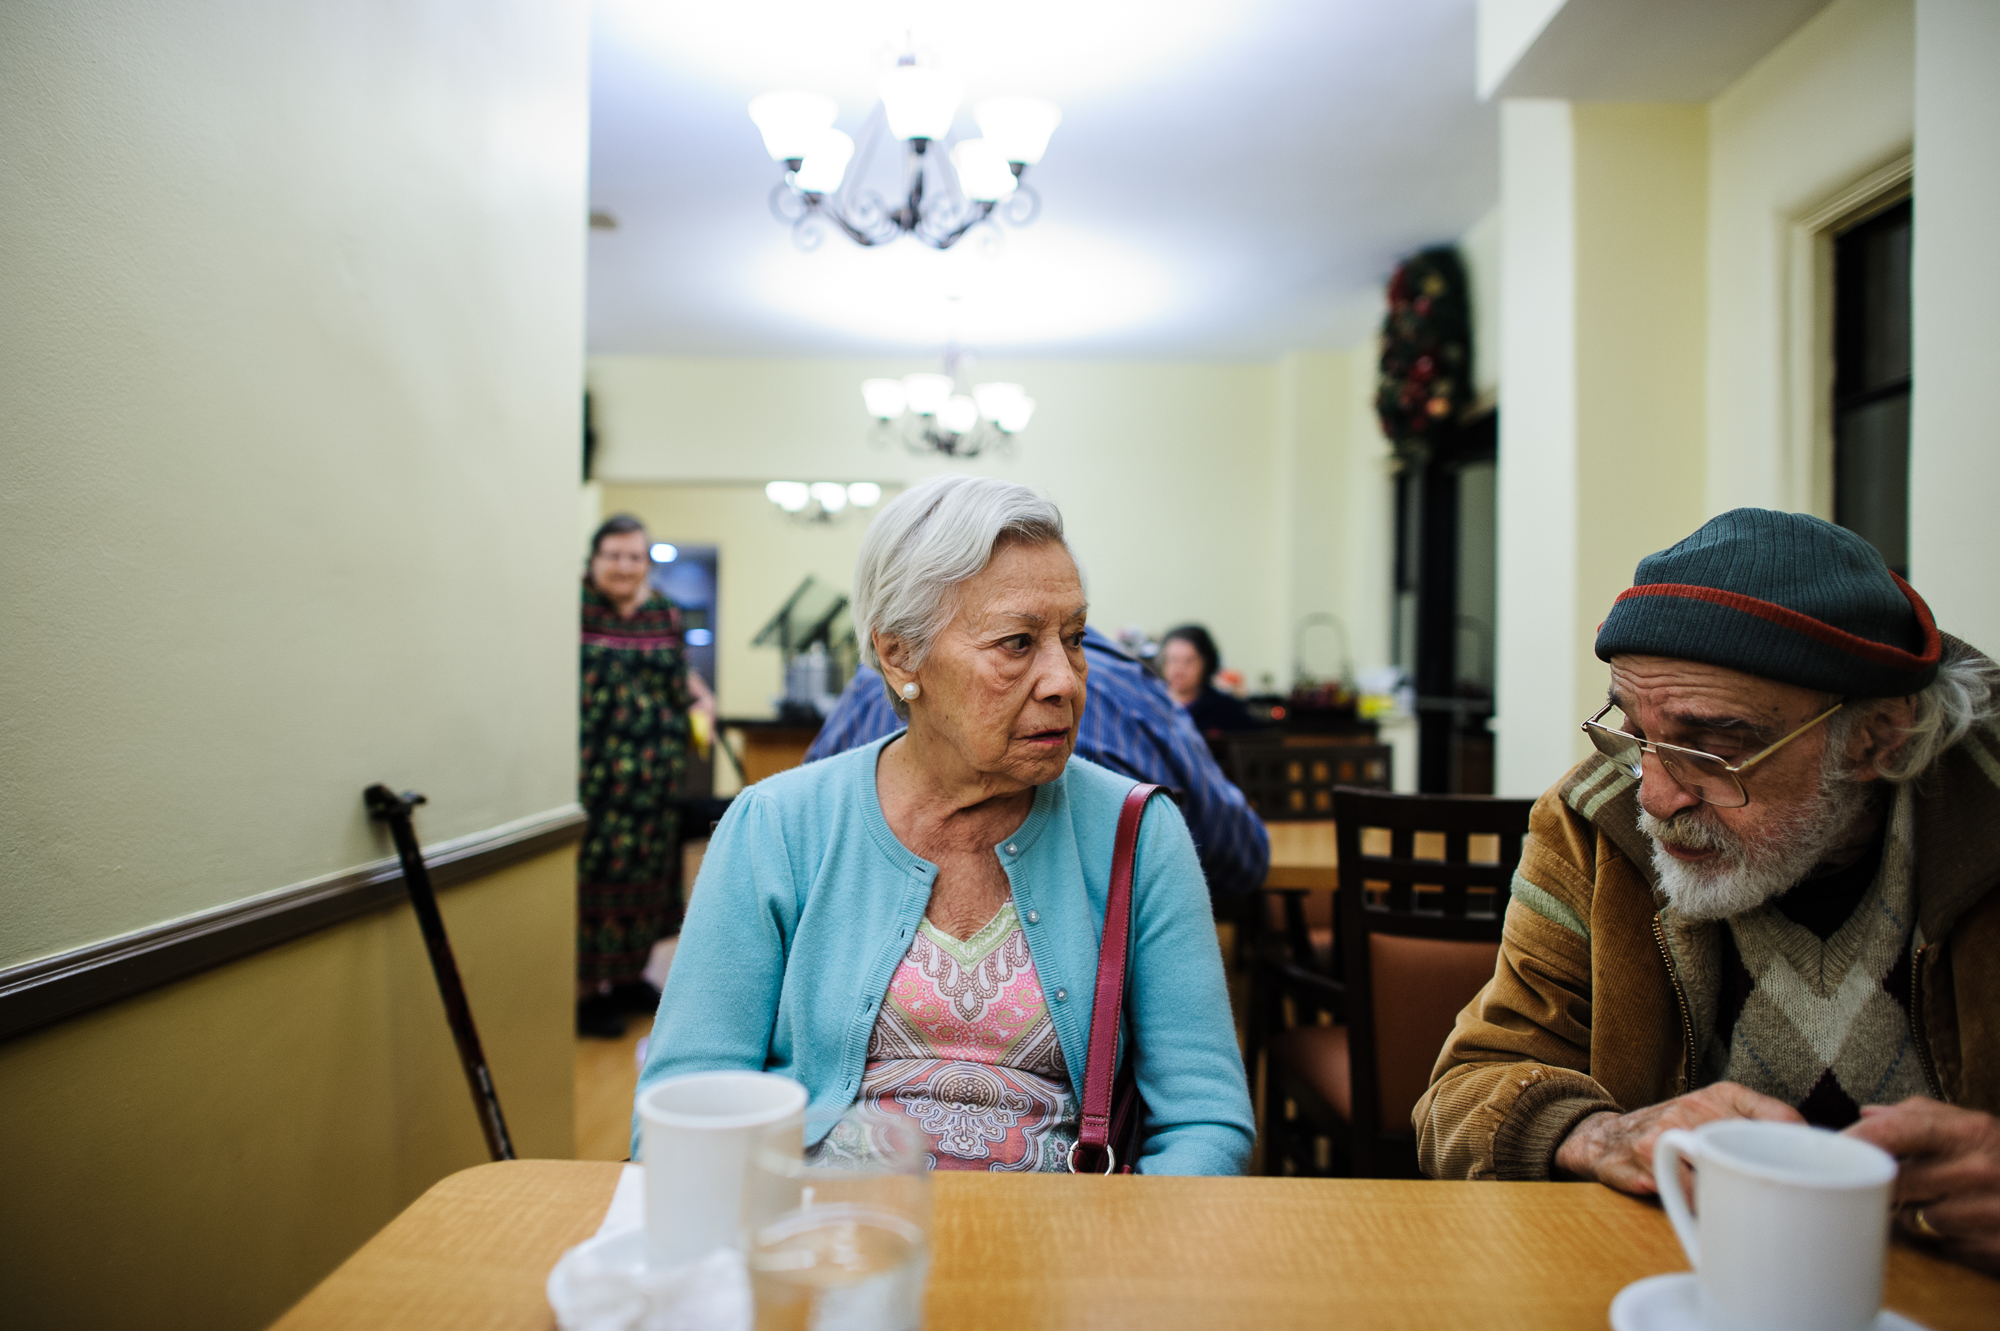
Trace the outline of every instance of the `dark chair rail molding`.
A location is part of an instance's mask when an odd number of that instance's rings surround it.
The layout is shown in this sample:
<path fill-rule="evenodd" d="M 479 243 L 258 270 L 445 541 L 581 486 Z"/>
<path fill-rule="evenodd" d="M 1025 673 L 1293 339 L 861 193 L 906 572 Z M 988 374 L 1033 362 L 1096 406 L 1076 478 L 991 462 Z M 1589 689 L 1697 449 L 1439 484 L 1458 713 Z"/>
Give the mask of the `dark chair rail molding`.
<path fill-rule="evenodd" d="M 407 900 L 400 864 L 392 857 L 0 971 L 0 1039 L 6 1039 L 226 963 L 354 917 Z M 580 807 L 572 804 L 427 847 L 424 856 L 435 887 L 442 888 L 484 877 L 506 866 L 555 850 L 580 839 L 586 819 Z"/>

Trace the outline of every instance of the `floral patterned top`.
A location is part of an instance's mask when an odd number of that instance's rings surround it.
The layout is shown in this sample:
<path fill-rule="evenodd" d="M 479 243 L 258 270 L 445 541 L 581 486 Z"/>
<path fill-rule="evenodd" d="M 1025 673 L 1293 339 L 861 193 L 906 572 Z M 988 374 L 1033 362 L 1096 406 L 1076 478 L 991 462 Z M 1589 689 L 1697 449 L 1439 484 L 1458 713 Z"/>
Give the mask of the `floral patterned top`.
<path fill-rule="evenodd" d="M 1010 900 L 971 938 L 959 941 L 924 919 L 906 956 L 895 971 L 870 1039 L 857 1101 L 813 1154 L 829 1164 L 865 1152 L 866 1124 L 886 1117 L 914 1123 L 929 1143 L 932 1168 L 1061 1173 L 1077 1133 L 1078 1111 L 1059 1042 L 1014 904 Z"/>

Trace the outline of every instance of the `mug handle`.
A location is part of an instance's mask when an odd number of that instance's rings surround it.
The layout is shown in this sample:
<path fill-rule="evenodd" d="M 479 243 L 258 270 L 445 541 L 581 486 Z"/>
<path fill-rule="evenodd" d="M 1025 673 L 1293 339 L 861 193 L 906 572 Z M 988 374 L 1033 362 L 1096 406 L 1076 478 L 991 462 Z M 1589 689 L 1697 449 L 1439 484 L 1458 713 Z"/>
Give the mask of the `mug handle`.
<path fill-rule="evenodd" d="M 1700 1265 L 1699 1246 L 1695 1219 L 1689 1208 L 1681 1182 L 1679 1166 L 1683 1155 L 1698 1165 L 1701 1153 L 1699 1140 L 1691 1131 L 1670 1128 L 1661 1133 L 1655 1144 L 1652 1160 L 1654 1179 L 1662 1205 L 1692 1266 L 1698 1270 Z"/>

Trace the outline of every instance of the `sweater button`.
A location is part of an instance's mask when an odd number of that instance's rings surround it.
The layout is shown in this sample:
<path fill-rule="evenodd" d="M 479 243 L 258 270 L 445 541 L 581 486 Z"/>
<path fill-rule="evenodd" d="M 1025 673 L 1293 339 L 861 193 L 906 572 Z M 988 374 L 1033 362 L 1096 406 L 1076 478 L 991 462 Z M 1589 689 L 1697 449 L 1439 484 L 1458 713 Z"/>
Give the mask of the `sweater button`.
<path fill-rule="evenodd" d="M 1018 849 L 1016 843 L 1009 843 L 1006 847 L 1006 853 L 1010 855 L 1018 854 Z"/>
<path fill-rule="evenodd" d="M 1039 919 L 1038 911 L 1030 910 L 1027 915 L 1027 921 L 1031 924 L 1038 923 Z"/>
<path fill-rule="evenodd" d="M 1066 989 L 1059 987 L 1056 991 L 1055 996 L 1058 1001 L 1066 1001 L 1067 995 Z"/>

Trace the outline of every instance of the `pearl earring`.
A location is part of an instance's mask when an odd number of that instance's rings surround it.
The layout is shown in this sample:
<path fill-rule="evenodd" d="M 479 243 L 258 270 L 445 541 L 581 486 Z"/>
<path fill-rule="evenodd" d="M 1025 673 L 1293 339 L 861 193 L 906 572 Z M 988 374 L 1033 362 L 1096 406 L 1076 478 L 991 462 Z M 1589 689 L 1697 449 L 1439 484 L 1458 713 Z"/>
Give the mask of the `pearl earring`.
<path fill-rule="evenodd" d="M 906 701 L 913 700 L 917 697 L 920 691 L 917 682 L 912 681 L 904 684 L 900 691 L 901 695 Z"/>

